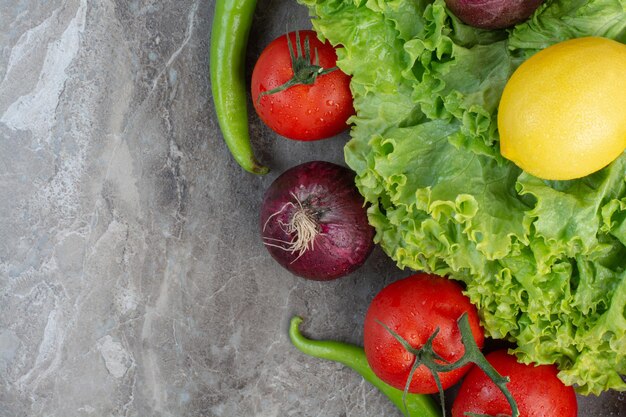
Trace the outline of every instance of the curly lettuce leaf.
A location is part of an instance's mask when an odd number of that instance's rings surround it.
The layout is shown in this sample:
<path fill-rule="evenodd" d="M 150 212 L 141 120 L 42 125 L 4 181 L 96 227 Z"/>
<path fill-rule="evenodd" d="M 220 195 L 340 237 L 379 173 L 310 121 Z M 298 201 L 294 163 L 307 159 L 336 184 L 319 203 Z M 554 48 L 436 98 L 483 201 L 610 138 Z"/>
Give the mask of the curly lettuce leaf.
<path fill-rule="evenodd" d="M 584 36 L 604 36 L 626 43 L 626 0 L 547 0 L 527 22 L 505 31 L 485 31 L 464 25 L 446 9 L 444 0 L 298 0 L 309 7 L 317 34 L 338 46 L 338 66 L 352 77 L 351 86 L 356 110 L 350 141 L 345 148 L 345 161 L 357 174 L 357 187 L 371 205 L 368 217 L 377 230 L 376 240 L 399 267 L 428 271 L 465 281 L 470 300 L 478 307 L 488 335 L 516 341 L 518 358 L 525 362 L 558 364 L 560 378 L 583 393 L 599 393 L 608 389 L 626 390 L 626 277 L 626 154 L 598 173 L 576 181 L 544 181 L 530 176 L 500 156 L 496 119 L 499 97 L 510 75 L 523 61 L 542 48 L 567 39 Z"/>

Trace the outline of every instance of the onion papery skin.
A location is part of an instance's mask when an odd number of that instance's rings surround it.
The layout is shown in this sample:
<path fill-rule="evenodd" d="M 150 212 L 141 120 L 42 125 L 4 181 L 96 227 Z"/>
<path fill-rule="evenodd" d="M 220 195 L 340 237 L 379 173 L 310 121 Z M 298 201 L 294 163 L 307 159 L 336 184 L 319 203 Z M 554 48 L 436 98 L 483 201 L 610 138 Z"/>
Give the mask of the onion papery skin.
<path fill-rule="evenodd" d="M 281 265 L 295 275 L 308 279 L 321 281 L 332 280 L 350 274 L 363 264 L 373 250 L 374 229 L 368 222 L 365 202 L 355 186 L 355 173 L 349 169 L 333 163 L 321 161 L 311 161 L 289 169 L 279 176 L 266 191 L 261 210 L 260 221 L 261 234 L 266 247 L 273 258 Z M 315 223 L 317 233 L 304 251 L 286 249 L 289 243 L 297 237 L 295 232 L 289 233 L 286 226 L 291 222 L 298 210 L 305 210 L 310 219 Z"/>

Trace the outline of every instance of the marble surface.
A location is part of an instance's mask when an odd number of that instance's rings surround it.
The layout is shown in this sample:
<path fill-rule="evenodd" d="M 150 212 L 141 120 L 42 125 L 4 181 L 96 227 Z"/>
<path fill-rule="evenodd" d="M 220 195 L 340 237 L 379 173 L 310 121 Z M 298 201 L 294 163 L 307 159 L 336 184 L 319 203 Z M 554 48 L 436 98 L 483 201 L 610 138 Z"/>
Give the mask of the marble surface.
<path fill-rule="evenodd" d="M 354 373 L 339 365 L 303 356 L 289 344 L 286 332 L 292 314 L 305 316 L 304 331 L 311 336 L 360 343 L 362 321 L 369 300 L 386 284 L 405 275 L 377 249 L 362 270 L 336 282 L 320 283 L 298 279 L 279 267 L 268 255 L 258 236 L 257 217 L 262 194 L 276 176 L 290 166 L 316 158 L 341 163 L 346 134 L 321 143 L 293 143 L 271 133 L 251 113 L 250 126 L 258 156 L 273 169 L 266 178 L 246 174 L 234 163 L 220 137 L 214 114 L 208 74 L 208 49 L 214 1 L 100 0 L 0 0 L 0 416 L 400 416 L 386 399 Z M 252 62 L 264 45 L 288 29 L 310 28 L 306 11 L 292 0 L 260 0 L 247 57 Z M 600 397 L 581 398 L 581 416 L 626 416 L 624 394 L 608 393 Z"/>

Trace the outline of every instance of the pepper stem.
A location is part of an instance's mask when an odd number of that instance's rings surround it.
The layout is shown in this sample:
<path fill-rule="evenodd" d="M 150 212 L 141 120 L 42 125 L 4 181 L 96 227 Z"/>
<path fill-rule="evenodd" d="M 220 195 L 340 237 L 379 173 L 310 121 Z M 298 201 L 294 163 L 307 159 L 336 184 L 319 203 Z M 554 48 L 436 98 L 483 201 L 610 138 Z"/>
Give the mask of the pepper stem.
<path fill-rule="evenodd" d="M 314 59 L 311 58 L 311 52 L 309 36 L 304 37 L 304 48 L 302 48 L 299 31 L 295 31 L 296 45 L 295 52 L 291 39 L 290 34 L 286 34 L 293 73 L 293 77 L 282 85 L 260 93 L 257 98 L 258 103 L 263 96 L 274 94 L 285 90 L 296 85 L 310 85 L 314 84 L 318 76 L 327 74 L 338 69 L 336 66 L 331 68 L 326 69 L 320 66 L 319 61 L 318 49 L 314 49 Z"/>

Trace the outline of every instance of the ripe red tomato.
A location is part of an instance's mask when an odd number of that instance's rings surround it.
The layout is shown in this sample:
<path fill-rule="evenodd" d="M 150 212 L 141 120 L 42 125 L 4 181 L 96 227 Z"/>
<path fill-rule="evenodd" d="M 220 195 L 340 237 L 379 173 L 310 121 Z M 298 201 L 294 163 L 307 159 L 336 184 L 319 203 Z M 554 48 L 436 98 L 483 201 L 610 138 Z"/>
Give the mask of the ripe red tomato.
<path fill-rule="evenodd" d="M 572 387 L 564 385 L 557 377 L 557 368 L 553 365 L 544 365 L 536 366 L 519 363 L 514 356 L 510 355 L 503 349 L 486 354 L 486 358 L 501 375 L 510 377 L 510 382 L 506 385 L 518 406 L 521 417 L 577 417 L 577 402 L 575 392 Z M 464 417 L 466 412 L 491 415 L 511 415 L 511 408 L 504 395 L 479 367 L 474 367 L 465 378 L 461 386 L 452 408 L 452 417 Z"/>
<path fill-rule="evenodd" d="M 347 128 L 347 119 L 354 114 L 353 100 L 349 86 L 350 77 L 338 69 L 321 74 L 309 71 L 314 80 L 313 84 L 299 84 L 291 86 L 279 92 L 266 93 L 285 84 L 294 77 L 294 63 L 290 51 L 287 35 L 283 35 L 270 43 L 261 54 L 253 70 L 251 85 L 252 99 L 256 110 L 261 119 L 275 132 L 290 139 L 307 141 L 323 139 L 339 134 Z M 335 50 L 329 42 L 321 43 L 314 31 L 298 31 L 299 48 L 295 31 L 288 34 L 296 60 L 301 59 L 295 66 L 298 74 L 304 74 L 307 64 L 321 71 L 335 68 L 337 58 Z M 309 60 L 305 59 L 307 42 L 309 46 Z"/>
<path fill-rule="evenodd" d="M 390 284 L 377 294 L 371 303 L 366 314 L 364 326 L 364 347 L 368 363 L 378 377 L 393 387 L 403 390 L 416 356 L 409 352 L 379 322 L 383 323 L 415 348 L 422 347 L 438 327 L 440 331 L 433 341 L 433 351 L 447 361 L 453 362 L 461 358 L 465 351 L 457 321 L 463 313 L 467 312 L 472 334 L 478 346 L 483 348 L 484 336 L 476 309 L 462 292 L 462 288 L 458 283 L 443 277 L 423 273 L 419 273 Z M 414 374 L 408 391 L 414 393 L 431 394 L 437 392 L 437 386 L 431 373 L 424 365 L 420 365 Z M 470 369 L 471 363 L 452 371 L 438 373 L 444 390 L 455 384 Z"/>

